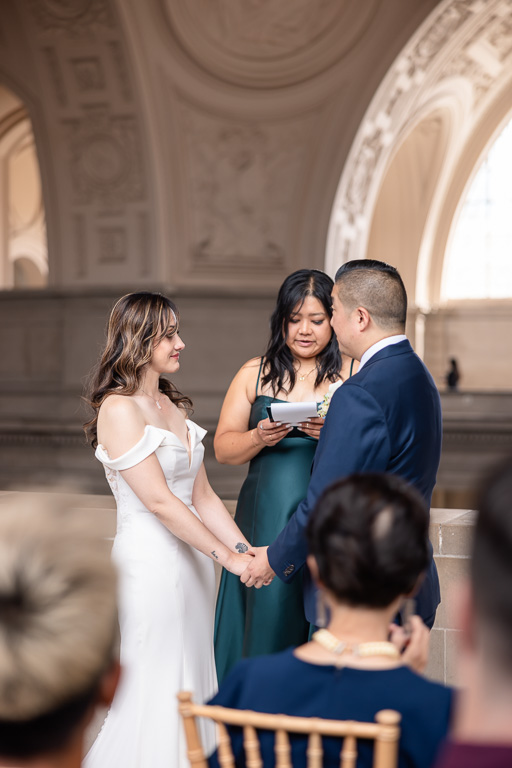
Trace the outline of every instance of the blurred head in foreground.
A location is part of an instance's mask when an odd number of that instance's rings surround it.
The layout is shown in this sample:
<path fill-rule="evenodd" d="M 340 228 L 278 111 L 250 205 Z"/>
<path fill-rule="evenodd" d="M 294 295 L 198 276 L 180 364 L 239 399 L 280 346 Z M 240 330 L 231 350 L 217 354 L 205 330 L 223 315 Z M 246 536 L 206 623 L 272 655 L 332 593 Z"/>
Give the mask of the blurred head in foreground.
<path fill-rule="evenodd" d="M 468 578 L 459 586 L 456 600 L 452 599 L 458 610 L 458 631 L 457 675 L 462 687 L 458 695 L 455 723 L 451 736 L 437 765 L 441 768 L 457 768 L 470 765 L 476 768 L 512 764 L 512 489 L 512 458 L 495 469 L 482 486 L 478 503 L 478 513 L 474 531 L 473 552 Z"/>
<path fill-rule="evenodd" d="M 470 636 L 490 665 L 494 667 L 497 676 L 508 680 L 508 684 L 512 689 L 512 461 L 508 461 L 490 475 L 481 490 L 474 536 L 470 581 L 472 624 Z"/>
<path fill-rule="evenodd" d="M 0 506 L 0 765 L 27 765 L 38 759 L 49 765 L 80 766 L 83 733 L 98 703 L 110 704 L 118 680 L 117 641 L 116 576 L 107 547 L 94 531 L 91 521 L 62 501 L 43 501 L 33 494 L 30 502 L 26 497 Z"/>

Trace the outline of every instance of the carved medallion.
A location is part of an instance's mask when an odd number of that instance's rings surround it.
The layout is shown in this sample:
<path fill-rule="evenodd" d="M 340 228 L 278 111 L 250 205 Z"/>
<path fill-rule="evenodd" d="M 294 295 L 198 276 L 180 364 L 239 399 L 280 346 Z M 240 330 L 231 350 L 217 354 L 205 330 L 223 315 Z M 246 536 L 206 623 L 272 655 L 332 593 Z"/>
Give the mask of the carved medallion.
<path fill-rule="evenodd" d="M 195 0 L 191 2 L 177 2 L 173 0 L 163 0 L 172 31 L 182 46 L 193 59 L 209 71 L 228 81 L 256 87 L 264 87 L 289 84 L 313 77 L 338 61 L 350 50 L 367 27 L 380 0 L 304 0 Z"/>
<path fill-rule="evenodd" d="M 72 120 L 67 122 L 70 139 L 69 145 L 71 157 L 72 181 L 77 202 L 88 203 L 96 200 L 109 204 L 139 200 L 145 195 L 142 175 L 140 139 L 135 118 L 129 117 L 116 117 L 103 113 L 94 112 L 84 118 Z"/>
<path fill-rule="evenodd" d="M 76 83 L 80 92 L 89 92 L 105 89 L 105 76 L 102 64 L 99 58 L 93 57 L 83 57 L 70 59 Z"/>

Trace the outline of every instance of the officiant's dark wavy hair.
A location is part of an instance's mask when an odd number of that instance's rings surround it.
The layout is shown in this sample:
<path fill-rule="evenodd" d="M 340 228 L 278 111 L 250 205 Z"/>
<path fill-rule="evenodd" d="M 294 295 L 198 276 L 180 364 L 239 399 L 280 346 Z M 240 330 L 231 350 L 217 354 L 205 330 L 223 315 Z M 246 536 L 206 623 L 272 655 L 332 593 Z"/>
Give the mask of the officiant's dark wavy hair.
<path fill-rule="evenodd" d="M 175 335 L 179 329 L 179 313 L 177 307 L 171 300 L 159 293 L 138 292 L 125 295 L 119 299 L 113 308 L 108 322 L 106 346 L 98 364 L 92 374 L 87 395 L 82 399 L 95 410 L 93 418 L 83 425 L 87 439 L 95 448 L 97 444 L 97 420 L 99 408 L 109 394 L 134 395 L 140 388 L 144 373 L 144 368 L 151 360 L 155 344 L 165 335 Z M 190 412 L 192 408 L 192 401 L 186 396 L 182 395 L 168 379 L 160 377 L 159 388 L 172 402 Z"/>
<path fill-rule="evenodd" d="M 329 320 L 332 316 L 332 301 L 331 294 L 334 284 L 331 278 L 322 271 L 314 269 L 301 269 L 288 276 L 280 287 L 275 308 L 270 319 L 271 334 L 267 349 L 264 355 L 264 374 L 262 378 L 262 387 L 270 384 L 275 397 L 281 391 L 287 394 L 295 387 L 296 375 L 293 356 L 287 344 L 288 326 L 293 313 L 302 307 L 306 297 L 311 296 L 319 300 L 324 308 Z M 333 331 L 328 344 L 316 357 L 317 372 L 315 388 L 327 379 L 332 382 L 338 381 L 341 367 L 341 357 L 337 340 Z"/>

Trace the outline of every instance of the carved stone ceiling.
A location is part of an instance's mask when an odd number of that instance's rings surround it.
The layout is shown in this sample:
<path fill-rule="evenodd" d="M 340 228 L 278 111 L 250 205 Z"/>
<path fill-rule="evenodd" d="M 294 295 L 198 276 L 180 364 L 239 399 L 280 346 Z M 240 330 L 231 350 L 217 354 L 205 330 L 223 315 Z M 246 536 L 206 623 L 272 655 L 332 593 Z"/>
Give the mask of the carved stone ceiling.
<path fill-rule="evenodd" d="M 410 40 L 390 69 L 370 105 L 353 144 L 338 187 L 330 223 L 326 259 L 326 270 L 332 273 L 344 260 L 364 258 L 374 204 L 388 163 L 398 144 L 419 119 L 424 117 L 427 104 L 433 112 L 436 108 L 436 94 L 464 102 L 465 114 L 461 134 L 456 138 L 460 147 L 479 118 L 512 76 L 512 0 L 444 0 L 434 10 Z"/>
<path fill-rule="evenodd" d="M 364 32 L 374 13 L 378 0 L 309 0 L 296 0 L 292 3 L 273 0 L 198 0 L 194 2 L 177 2 L 173 0 L 162 0 L 171 31 L 190 57 L 209 72 L 226 81 L 248 87 L 267 88 L 293 84 L 321 73 L 346 55 Z"/>

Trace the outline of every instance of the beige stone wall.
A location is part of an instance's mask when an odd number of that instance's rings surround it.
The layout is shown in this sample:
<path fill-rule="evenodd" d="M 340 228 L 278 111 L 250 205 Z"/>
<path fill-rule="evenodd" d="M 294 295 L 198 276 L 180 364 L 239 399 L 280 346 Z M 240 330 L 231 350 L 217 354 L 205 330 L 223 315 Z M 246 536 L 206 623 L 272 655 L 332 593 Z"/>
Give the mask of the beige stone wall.
<path fill-rule="evenodd" d="M 444 389 L 444 375 L 447 371 L 449 358 L 455 357 L 459 364 L 461 375 L 460 390 L 467 392 L 483 391 L 492 392 L 510 392 L 512 388 L 512 302 L 467 301 L 440 308 L 426 315 L 425 342 L 425 362 L 439 387 Z"/>
<path fill-rule="evenodd" d="M 87 416 L 80 399 L 86 379 L 102 348 L 105 326 L 109 311 L 118 294 L 105 290 L 69 294 L 57 292 L 24 292 L 4 294 L 0 306 L 0 488 L 30 488 L 61 484 L 86 492 L 106 493 L 106 483 L 102 469 L 85 443 L 80 426 Z M 269 318 L 276 298 L 265 290 L 247 297 L 226 291 L 221 295 L 205 290 L 178 294 L 175 298 L 181 311 L 183 336 L 186 346 L 176 384 L 194 400 L 194 418 L 209 431 L 205 442 L 207 471 L 214 487 L 223 498 L 236 498 L 248 468 L 221 466 L 214 460 L 212 443 L 223 398 L 235 373 L 246 360 L 263 352 L 267 342 Z M 512 452 L 512 393 L 462 392 L 457 394 L 443 393 L 444 432 L 442 456 L 434 502 L 435 506 L 473 506 L 472 489 L 489 466 Z M 442 385 L 442 356 L 435 356 L 435 347 L 426 337 L 425 354 L 438 381 Z"/>
<path fill-rule="evenodd" d="M 85 442 L 81 426 L 89 413 L 80 400 L 88 375 L 96 361 L 104 343 L 104 330 L 109 313 L 118 293 L 80 292 L 72 296 L 56 292 L 6 294 L 0 306 L 0 488 L 28 488 L 61 485 L 87 492 L 105 493 L 107 487 L 102 468 Z M 208 431 L 206 443 L 208 473 L 215 488 L 224 496 L 236 497 L 247 468 L 222 467 L 214 461 L 212 442 L 222 401 L 232 378 L 246 360 L 262 353 L 267 343 L 268 321 L 275 300 L 261 292 L 259 296 L 213 295 L 204 291 L 176 297 L 181 315 L 181 329 L 186 346 L 182 356 L 180 373 L 175 376 L 175 384 L 192 398 L 194 405 L 193 418 Z"/>

